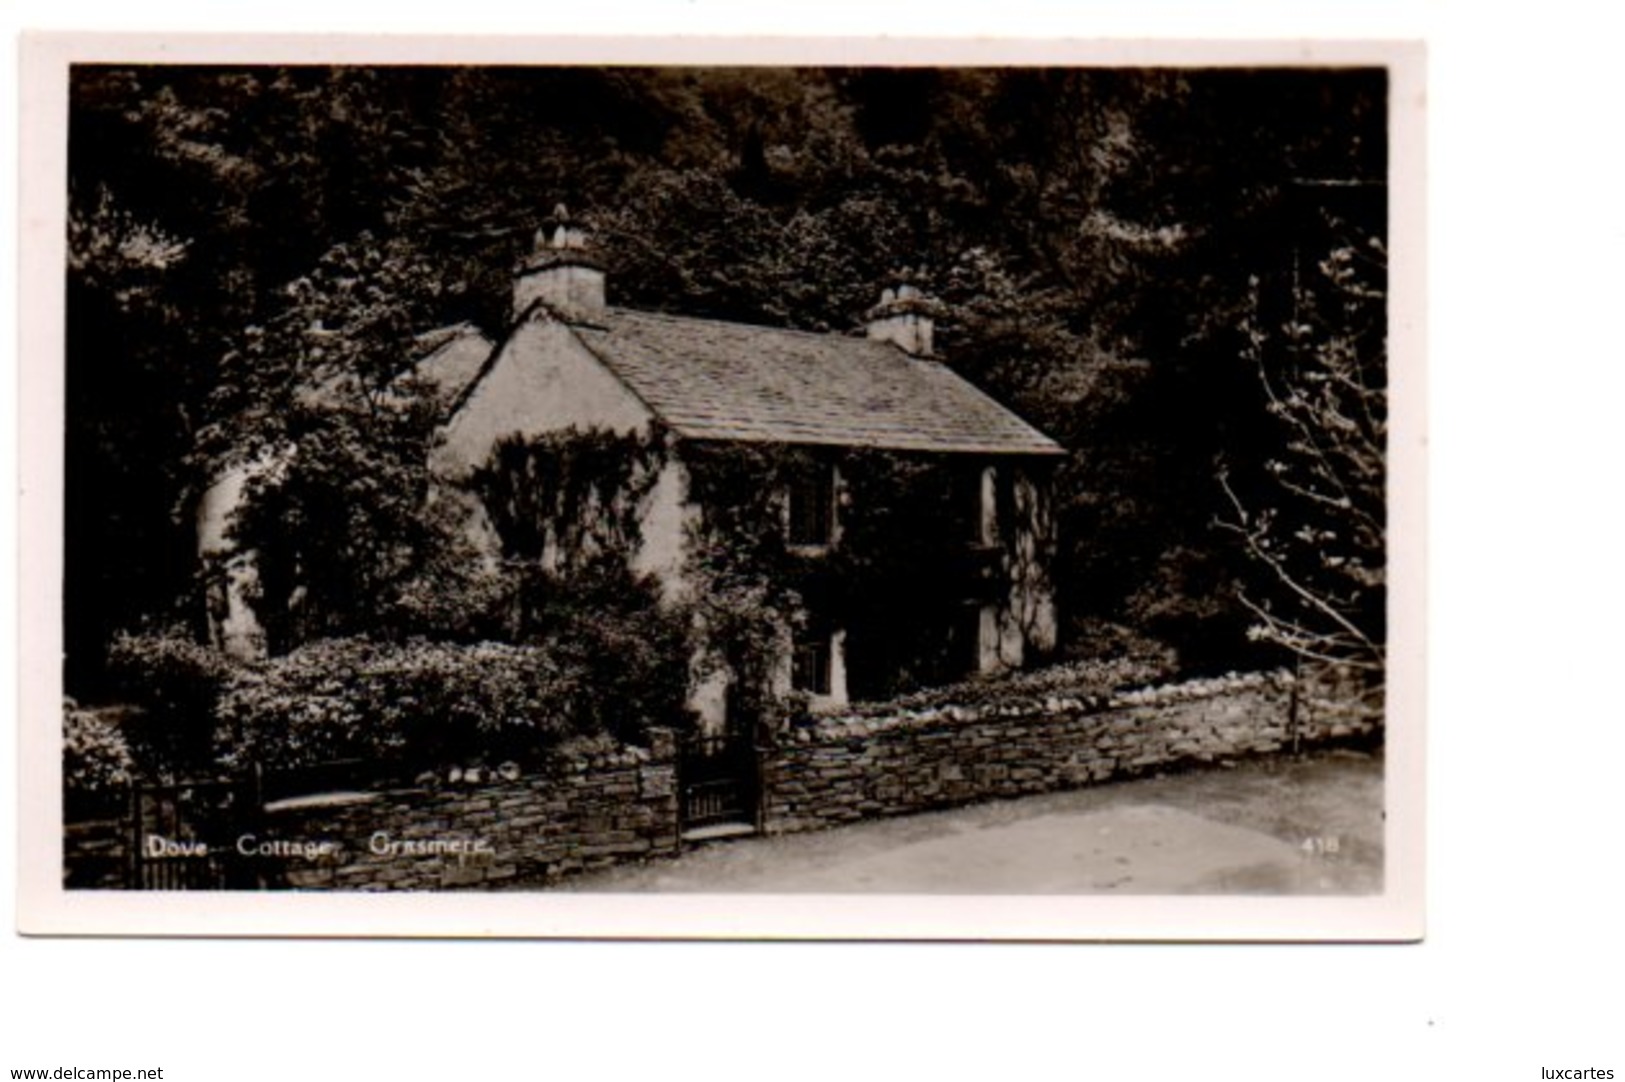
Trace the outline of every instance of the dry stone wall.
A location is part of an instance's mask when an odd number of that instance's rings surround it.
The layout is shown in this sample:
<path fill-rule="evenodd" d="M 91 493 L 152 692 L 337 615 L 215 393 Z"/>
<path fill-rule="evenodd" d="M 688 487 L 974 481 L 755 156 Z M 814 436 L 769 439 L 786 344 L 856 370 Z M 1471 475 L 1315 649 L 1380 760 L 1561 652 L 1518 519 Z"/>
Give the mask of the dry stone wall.
<path fill-rule="evenodd" d="M 652 751 L 632 747 L 609 755 L 558 759 L 547 769 L 522 777 L 345 796 L 337 794 L 268 805 L 263 820 L 263 832 L 249 848 L 264 847 L 279 869 L 281 887 L 368 890 L 416 890 L 474 886 L 492 887 L 515 881 L 538 884 L 571 874 L 633 860 L 676 853 L 679 841 L 675 754 L 670 734 L 657 734 Z M 305 846 L 302 850 L 279 851 L 284 840 Z"/>
<path fill-rule="evenodd" d="M 968 707 L 951 705 L 884 716 L 828 717 L 793 732 L 780 746 L 765 753 L 762 765 L 762 826 L 768 834 L 801 831 L 867 818 L 1077 787 L 1152 771 L 1370 735 L 1382 724 L 1378 713 L 1337 710 L 1304 685 L 1294 694 L 1294 681 L 1284 674 L 1251 674 L 1093 698 L 1048 694 Z"/>
<path fill-rule="evenodd" d="M 1360 704 L 1336 681 L 1295 682 L 1283 673 L 1229 677 L 1107 696 L 1074 695 L 1052 688 L 1003 696 L 990 685 L 973 705 L 947 705 L 826 717 L 788 731 L 759 753 L 759 827 L 773 834 L 810 830 L 868 818 L 1071 788 L 1194 764 L 1378 735 L 1382 725 L 1380 702 Z M 579 872 L 678 853 L 682 845 L 675 734 L 654 729 L 650 748 L 558 756 L 532 772 L 482 773 L 381 791 L 319 794 L 268 804 L 245 836 L 227 844 L 250 871 L 247 883 L 293 889 L 420 890 L 546 883 Z M 129 824 L 113 820 L 69 824 L 65 838 L 65 882 L 69 887 L 116 888 L 128 857 Z"/>
<path fill-rule="evenodd" d="M 670 730 L 653 730 L 650 748 L 626 748 L 600 754 L 559 754 L 529 774 L 513 768 L 424 778 L 412 786 L 373 791 L 325 792 L 271 802 L 229 837 L 213 829 L 200 849 L 196 822 L 159 836 L 142 827 L 141 858 L 150 861 L 222 860 L 230 865 L 233 883 L 275 889 L 418 890 L 544 883 L 574 873 L 643 858 L 676 854 L 679 844 L 676 741 Z M 136 886 L 130 843 L 136 831 L 128 817 L 67 822 L 64 837 L 64 883 L 69 888 L 116 889 Z M 156 882 L 180 882 L 184 877 L 157 876 Z"/>

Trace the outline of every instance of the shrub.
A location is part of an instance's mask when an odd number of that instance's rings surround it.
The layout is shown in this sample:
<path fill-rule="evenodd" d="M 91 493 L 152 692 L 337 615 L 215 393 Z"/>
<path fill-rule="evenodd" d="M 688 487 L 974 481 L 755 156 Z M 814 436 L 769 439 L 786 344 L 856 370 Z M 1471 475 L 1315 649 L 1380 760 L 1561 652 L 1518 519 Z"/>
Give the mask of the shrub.
<path fill-rule="evenodd" d="M 336 760 L 363 759 L 403 768 L 488 758 L 527 759 L 576 730 L 584 689 L 581 670 L 539 647 L 493 643 L 463 644 L 410 640 L 401 644 L 350 638 L 317 641 L 246 671 L 225 692 L 219 701 L 218 759 L 229 768 L 257 762 L 271 769 L 299 768 Z"/>
<path fill-rule="evenodd" d="M 424 510 L 428 541 L 420 547 L 415 568 L 375 599 L 376 625 L 370 629 L 385 637 L 407 639 L 413 636 L 470 643 L 489 640 L 512 641 L 514 616 L 517 610 L 517 578 L 504 567 L 491 561 L 471 533 L 468 524 L 478 516 L 478 505 L 472 497 L 446 485 L 434 490 Z"/>
<path fill-rule="evenodd" d="M 130 718 L 124 730 L 136 767 L 145 775 L 160 777 L 207 772 L 213 767 L 214 710 L 217 699 L 238 665 L 221 652 L 200 644 L 180 629 L 116 634 L 109 651 L 109 669 L 122 700 L 140 707 L 142 712 Z"/>
<path fill-rule="evenodd" d="M 954 706 L 973 708 L 998 707 L 1053 695 L 1104 700 L 1125 689 L 1143 687 L 1169 679 L 1178 672 L 1172 651 L 1120 625 L 1091 621 L 1077 625 L 1095 654 L 1034 669 L 1007 673 L 991 677 L 976 676 L 958 683 L 926 689 L 881 700 L 853 703 L 847 712 L 850 716 L 883 717 L 902 711 L 919 711 Z"/>
<path fill-rule="evenodd" d="M 1246 611 L 1236 603 L 1238 584 L 1224 555 L 1176 545 L 1162 552 L 1144 584 L 1124 601 L 1124 616 L 1130 625 L 1176 648 L 1181 672 L 1192 675 L 1217 675 L 1239 666 L 1267 667 L 1280 661 L 1278 654 L 1248 643 Z"/>
<path fill-rule="evenodd" d="M 500 442 L 471 480 L 505 557 L 505 575 L 485 592 L 509 604 L 513 640 L 541 648 L 580 688 L 570 696 L 569 729 L 583 735 L 607 734 L 626 742 L 643 742 L 648 724 L 681 725 L 688 682 L 693 614 L 665 600 L 655 579 L 630 570 L 642 547 L 641 520 L 667 459 L 664 436 L 570 429 L 562 432 Z"/>
<path fill-rule="evenodd" d="M 578 690 L 571 703 L 571 729 L 583 735 L 608 734 L 623 742 L 644 743 L 648 725 L 683 726 L 692 648 L 690 613 L 682 607 L 663 605 L 653 579 L 633 575 L 620 560 L 607 557 L 588 562 L 567 578 L 541 572 L 530 575 L 524 589 L 524 638 L 574 675 Z"/>
<path fill-rule="evenodd" d="M 123 733 L 108 711 L 83 709 L 70 700 L 63 704 L 63 784 L 70 801 L 88 798 L 93 799 L 110 797 L 132 780 L 135 764 Z"/>
<path fill-rule="evenodd" d="M 1179 671 L 1177 649 L 1163 641 L 1152 638 L 1126 625 L 1092 617 L 1082 617 L 1071 620 L 1067 628 L 1067 646 L 1062 661 L 1121 662 L 1145 670 L 1140 682 L 1148 682 L 1168 677 Z"/>
<path fill-rule="evenodd" d="M 463 559 L 435 557 L 410 577 L 399 583 L 391 595 L 379 599 L 379 633 L 394 638 L 422 637 L 470 643 L 491 640 L 510 640 L 514 615 L 517 605 L 515 577 L 489 566 L 470 547 Z"/>

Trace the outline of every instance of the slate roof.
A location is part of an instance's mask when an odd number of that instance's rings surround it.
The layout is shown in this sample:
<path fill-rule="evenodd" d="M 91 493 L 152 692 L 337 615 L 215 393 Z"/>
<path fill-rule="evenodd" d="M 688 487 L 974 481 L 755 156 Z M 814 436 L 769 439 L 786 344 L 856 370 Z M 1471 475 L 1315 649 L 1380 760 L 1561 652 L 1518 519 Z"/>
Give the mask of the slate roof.
<path fill-rule="evenodd" d="M 678 435 L 692 439 L 832 445 L 935 452 L 1051 455 L 1064 453 L 1061 447 L 938 361 L 917 359 L 887 342 L 629 310 L 611 307 L 572 328 L 582 342 Z"/>

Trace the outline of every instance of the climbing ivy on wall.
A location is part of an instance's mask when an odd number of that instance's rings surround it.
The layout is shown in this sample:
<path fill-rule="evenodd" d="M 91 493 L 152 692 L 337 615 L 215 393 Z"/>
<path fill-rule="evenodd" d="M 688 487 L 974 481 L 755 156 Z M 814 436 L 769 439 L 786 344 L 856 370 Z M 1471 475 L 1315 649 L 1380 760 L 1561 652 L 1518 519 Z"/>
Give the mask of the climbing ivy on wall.
<path fill-rule="evenodd" d="M 730 715 L 771 726 L 800 708 L 779 693 L 778 669 L 798 632 L 832 626 L 846 629 L 848 689 L 855 698 L 878 698 L 961 678 L 973 667 L 978 603 L 1007 597 L 1010 571 L 1019 558 L 1016 530 L 1002 529 L 992 547 L 978 544 L 980 459 L 968 456 L 908 454 L 861 449 L 692 441 L 677 445 L 668 437 L 573 430 L 501 443 L 474 479 L 510 572 L 518 577 L 518 636 L 553 635 L 585 618 L 594 625 L 579 632 L 590 639 L 612 628 L 637 630 L 612 652 L 615 665 L 656 643 L 666 661 L 649 661 L 648 670 L 675 674 L 677 656 L 687 665 L 678 684 L 719 671 L 728 675 Z M 674 459 L 682 464 L 692 516 L 685 538 L 685 589 L 678 600 L 661 595 L 660 584 L 631 572 L 651 491 L 662 470 Z M 791 544 L 786 537 L 787 491 L 808 472 L 834 469 L 839 475 L 839 543 L 824 550 Z M 1008 527 L 1017 514 L 1007 471 L 1001 471 L 997 518 Z"/>
<path fill-rule="evenodd" d="M 502 544 L 505 557 L 539 561 L 564 571 L 604 555 L 629 559 L 641 541 L 639 526 L 645 502 L 666 459 L 666 440 L 658 434 L 651 436 L 572 427 L 563 431 L 528 437 L 511 436 L 498 442 L 486 464 L 474 473 L 473 485 Z"/>
<path fill-rule="evenodd" d="M 547 646 L 550 655 L 588 673 L 582 685 L 596 690 L 574 706 L 602 731 L 626 734 L 650 724 L 685 725 L 693 624 L 684 606 L 665 603 L 658 582 L 633 570 L 633 560 L 642 542 L 641 525 L 649 497 L 668 457 L 664 436 L 573 429 L 501 441 L 471 481 L 497 536 L 514 606 L 510 635 L 520 643 Z"/>
<path fill-rule="evenodd" d="M 793 635 L 806 623 L 805 562 L 784 545 L 784 491 L 795 472 L 819 465 L 808 451 L 761 444 L 692 443 L 684 446 L 683 459 L 688 478 L 690 501 L 701 510 L 688 531 L 689 568 L 694 582 L 695 621 L 705 644 L 704 667 L 725 669 L 730 681 L 730 721 L 771 727 L 798 708 L 798 703 L 781 701 L 774 692 L 774 666 L 788 651 Z"/>
<path fill-rule="evenodd" d="M 856 698 L 874 698 L 962 677 L 971 664 L 977 599 L 1002 596 L 1008 588 L 1007 571 L 1017 560 L 1015 531 L 1002 531 L 995 551 L 976 551 L 976 522 L 980 460 L 955 456 L 904 454 L 888 451 L 747 444 L 685 445 L 683 459 L 689 469 L 691 497 L 703 510 L 693 541 L 693 554 L 703 585 L 700 604 L 712 606 L 705 619 L 736 675 L 783 652 L 785 636 L 812 623 L 828 623 L 846 628 L 848 690 Z M 783 493 L 802 471 L 834 467 L 841 477 L 840 543 L 827 551 L 812 553 L 785 543 Z M 998 520 L 1011 524 L 1015 514 L 1008 477 L 998 487 Z M 766 685 L 770 673 L 753 674 Z"/>

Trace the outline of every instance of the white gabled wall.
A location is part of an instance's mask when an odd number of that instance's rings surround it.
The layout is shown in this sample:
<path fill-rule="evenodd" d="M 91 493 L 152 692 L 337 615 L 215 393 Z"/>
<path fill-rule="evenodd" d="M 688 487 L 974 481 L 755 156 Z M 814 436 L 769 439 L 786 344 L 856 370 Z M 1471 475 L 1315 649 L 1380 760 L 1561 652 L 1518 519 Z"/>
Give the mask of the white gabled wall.
<path fill-rule="evenodd" d="M 585 347 L 568 326 L 539 311 L 532 318 L 516 326 L 487 371 L 444 430 L 433 460 L 436 473 L 449 480 L 461 480 L 485 462 L 498 441 L 511 436 L 536 436 L 573 427 L 584 430 L 594 428 L 626 433 L 647 431 L 654 417 L 650 410 Z"/>
<path fill-rule="evenodd" d="M 504 438 L 538 436 L 570 429 L 648 433 L 655 416 L 565 325 L 539 310 L 514 330 L 484 376 L 444 430 L 433 461 L 434 473 L 453 488 L 466 481 L 471 473 L 486 462 L 495 446 Z M 681 602 L 691 587 L 685 575 L 685 544 L 696 511 L 688 499 L 688 474 L 680 462 L 666 462 L 645 499 L 640 525 L 641 543 L 631 562 L 633 572 L 655 576 L 667 602 Z M 689 704 L 707 723 L 720 727 L 726 710 L 726 681 L 713 674 L 702 677 L 698 658 Z M 477 500 L 470 500 L 470 537 L 489 546 L 496 542 Z"/>
<path fill-rule="evenodd" d="M 434 473 L 452 486 L 463 482 L 486 461 L 500 440 L 515 436 L 530 437 L 568 430 L 604 430 L 627 434 L 649 432 L 654 414 L 582 344 L 568 326 L 540 313 L 516 328 L 485 375 L 444 430 L 434 458 Z M 642 543 L 632 560 L 633 571 L 658 577 L 668 601 L 682 597 L 685 537 L 694 513 L 687 501 L 688 478 L 680 463 L 665 463 L 645 501 L 641 523 Z M 490 542 L 489 530 L 471 522 L 471 536 Z"/>

